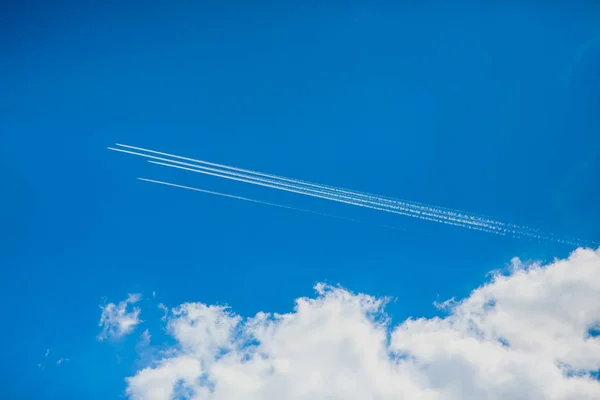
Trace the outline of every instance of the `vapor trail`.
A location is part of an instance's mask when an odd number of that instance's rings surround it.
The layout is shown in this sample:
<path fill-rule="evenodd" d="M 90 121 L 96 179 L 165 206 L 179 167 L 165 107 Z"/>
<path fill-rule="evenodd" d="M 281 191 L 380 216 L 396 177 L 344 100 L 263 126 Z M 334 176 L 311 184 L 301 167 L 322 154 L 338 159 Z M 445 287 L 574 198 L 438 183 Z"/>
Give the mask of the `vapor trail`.
<path fill-rule="evenodd" d="M 129 150 L 107 147 L 111 150 L 135 155 L 164 162 L 147 160 L 151 163 L 165 166 L 223 178 L 275 189 L 372 209 L 465 228 L 504 236 L 509 235 L 518 238 L 526 237 L 532 239 L 556 242 L 579 246 L 583 243 L 597 243 L 575 239 L 562 238 L 552 235 L 542 235 L 529 227 L 506 223 L 466 213 L 463 211 L 403 201 L 392 198 L 367 194 L 280 176 L 203 161 L 128 145 L 116 144 L 117 146 L 194 162 L 198 164 L 193 164 Z M 218 168 L 211 168 L 203 165 L 210 165 Z"/>
<path fill-rule="evenodd" d="M 256 185 L 293 193 L 302 194 L 308 196 L 342 203 L 391 213 L 444 224 L 461 227 L 469 229 L 504 236 L 508 234 L 504 231 L 492 230 L 477 226 L 470 225 L 465 223 L 438 219 L 428 216 L 385 208 L 341 199 L 337 197 L 327 196 L 290 188 L 239 177 L 198 169 L 160 162 L 148 160 L 149 163 L 160 165 L 172 168 L 180 169 L 193 172 Z M 575 241 L 552 236 L 536 235 L 526 232 L 512 231 L 511 233 L 513 237 L 518 238 L 526 237 L 530 239 L 534 239 L 555 242 L 577 246 L 583 245 L 581 240 Z"/>
<path fill-rule="evenodd" d="M 141 153 L 129 150 L 119 149 L 109 147 L 108 149 L 116 151 L 181 165 L 183 165 L 194 168 L 194 172 L 206 171 L 208 175 L 214 175 L 209 172 L 222 174 L 213 176 L 226 177 L 223 174 L 234 176 L 248 180 L 256 181 L 300 191 L 304 194 L 311 193 L 318 195 L 338 198 L 342 200 L 354 202 L 349 204 L 354 204 L 358 202 L 363 205 L 376 206 L 378 210 L 383 208 L 396 210 L 402 215 L 413 216 L 418 215 L 430 220 L 464 227 L 469 226 L 476 227 L 483 231 L 499 233 L 503 235 L 507 233 L 516 234 L 514 230 L 499 227 L 479 222 L 471 221 L 438 213 L 434 210 L 415 210 L 411 205 L 390 205 L 376 200 L 367 200 L 350 196 L 314 189 L 304 187 L 306 186 L 293 185 L 274 180 L 256 177 L 256 176 L 227 171 L 222 170 L 189 163 Z M 159 162 L 155 164 L 165 165 Z"/>
<path fill-rule="evenodd" d="M 405 229 L 394 226 L 367 222 L 362 220 L 351 218 L 325 213 L 299 208 L 265 201 L 248 198 L 240 196 L 234 195 L 213 191 L 187 186 L 161 181 L 145 178 L 136 178 L 139 180 L 152 183 L 184 189 L 228 198 L 240 200 L 249 202 L 291 210 L 303 212 L 321 216 L 333 218 L 347 221 L 379 226 L 380 227 L 391 229 L 405 231 Z"/>
<path fill-rule="evenodd" d="M 382 203 L 387 203 L 429 212 L 447 216 L 456 219 L 465 220 L 465 223 L 472 222 L 481 226 L 485 226 L 491 229 L 505 229 L 509 232 L 513 230 L 524 230 L 535 231 L 530 228 L 523 226 L 507 223 L 476 215 L 459 210 L 403 200 L 356 191 L 349 190 L 333 186 L 319 184 L 307 181 L 254 171 L 206 161 L 172 154 L 139 147 L 116 143 L 116 146 L 132 149 L 165 156 L 220 168 L 254 175 L 286 182 L 298 184 L 305 186 L 334 192 L 337 194 L 344 194 Z M 177 163 L 175 160 L 170 162 Z M 498 228 L 491 227 L 496 225 Z"/>
<path fill-rule="evenodd" d="M 436 218 L 408 212 L 394 210 L 377 206 L 370 205 L 353 201 L 344 200 L 337 197 L 327 196 L 301 190 L 292 189 L 267 183 L 260 182 L 255 180 L 236 177 L 213 172 L 160 162 L 148 160 L 149 163 L 185 170 L 198 173 L 222 178 L 251 184 L 293 193 L 301 194 L 312 197 L 324 199 L 371 209 L 402 215 L 424 220 L 462 227 L 469 229 L 487 232 L 505 236 L 505 233 L 462 223 L 445 220 L 436 219 Z"/>

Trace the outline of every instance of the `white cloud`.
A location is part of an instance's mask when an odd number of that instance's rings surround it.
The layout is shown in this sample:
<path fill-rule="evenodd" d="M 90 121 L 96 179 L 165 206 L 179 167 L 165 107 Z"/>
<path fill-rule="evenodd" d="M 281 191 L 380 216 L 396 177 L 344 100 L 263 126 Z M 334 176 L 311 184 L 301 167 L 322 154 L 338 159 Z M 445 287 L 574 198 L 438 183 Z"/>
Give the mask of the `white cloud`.
<path fill-rule="evenodd" d="M 99 340 L 104 340 L 108 338 L 112 338 L 117 339 L 131 332 L 138 324 L 142 322 L 139 318 L 140 310 L 137 306 L 129 307 L 141 299 L 141 294 L 130 294 L 126 300 L 122 301 L 117 305 L 110 303 L 104 306 L 101 306 L 102 312 L 99 324 L 102 330 L 98 337 Z M 127 310 L 131 308 L 131 312 Z"/>
<path fill-rule="evenodd" d="M 44 354 L 44 360 L 36 365 L 41 369 L 44 370 L 46 367 L 46 365 L 50 365 L 54 364 L 58 366 L 66 362 L 70 361 L 70 359 L 65 357 L 56 359 L 55 363 L 49 359 L 55 358 L 50 356 L 54 353 L 51 348 L 47 348 Z"/>
<path fill-rule="evenodd" d="M 162 318 L 161 316 L 161 319 L 163 322 L 166 321 L 169 311 L 169 310 L 164 304 L 160 303 L 159 302 L 158 307 L 164 314 Z"/>
<path fill-rule="evenodd" d="M 145 346 L 149 346 L 151 340 L 151 336 L 148 329 L 147 329 L 141 334 L 140 339 L 140 343 L 139 341 L 138 345 Z"/>
<path fill-rule="evenodd" d="M 283 315 L 263 313 L 244 320 L 226 308 L 195 303 L 187 303 L 175 308 L 169 316 L 167 327 L 177 344 L 127 380 L 127 392 L 132 399 L 168 400 L 176 397 L 197 400 L 293 400 L 436 399 L 453 400 L 476 399 L 600 399 L 600 382 L 591 374 L 600 368 L 600 338 L 590 337 L 587 332 L 600 323 L 600 250 L 578 250 L 567 259 L 546 266 L 522 264 L 515 259 L 510 275 L 495 274 L 490 282 L 473 291 L 467 299 L 443 303 L 449 312 L 445 318 L 409 319 L 393 327 L 384 311 L 387 300 L 319 284 L 316 298 L 298 298 L 294 311 Z"/>
<path fill-rule="evenodd" d="M 147 329 L 142 332 L 136 345 L 136 350 L 140 356 L 146 355 L 150 349 L 151 336 L 148 329 Z"/>

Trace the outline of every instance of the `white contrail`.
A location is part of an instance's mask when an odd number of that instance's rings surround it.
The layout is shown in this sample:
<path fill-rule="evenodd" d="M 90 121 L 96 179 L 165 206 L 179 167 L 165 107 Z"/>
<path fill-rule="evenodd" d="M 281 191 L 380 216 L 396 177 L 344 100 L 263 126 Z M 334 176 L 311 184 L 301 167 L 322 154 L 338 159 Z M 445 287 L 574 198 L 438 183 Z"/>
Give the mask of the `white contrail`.
<path fill-rule="evenodd" d="M 360 197 L 381 203 L 390 203 L 423 210 L 456 218 L 468 220 L 479 224 L 494 225 L 503 228 L 518 230 L 533 230 L 524 226 L 506 223 L 470 213 L 454 209 L 429 205 L 422 203 L 408 201 L 356 191 L 352 191 L 345 189 L 332 186 L 319 184 L 307 181 L 301 180 L 245 169 L 230 166 L 181 156 L 139 147 L 116 143 L 116 146 L 142 151 L 211 166 L 220 168 L 278 180 L 293 183 L 343 194 L 348 194 L 356 197 Z"/>
<path fill-rule="evenodd" d="M 235 176 L 247 179 L 271 184 L 314 193 L 326 196 L 340 197 L 340 198 L 357 202 L 364 202 L 381 207 L 397 209 L 402 211 L 425 215 L 430 217 L 448 220 L 456 222 L 465 223 L 465 221 L 459 220 L 449 217 L 443 215 L 439 217 L 436 213 L 425 212 L 404 207 L 394 206 L 377 202 L 354 198 L 351 196 L 346 196 L 328 192 L 329 191 L 321 191 L 304 187 L 304 186 L 291 185 L 274 180 L 259 178 L 249 175 L 241 174 L 203 166 L 183 162 L 126 150 L 109 148 L 111 150 L 141 156 L 149 158 L 187 166 L 202 170 Z"/>
<path fill-rule="evenodd" d="M 293 193 L 301 194 L 312 197 L 324 199 L 357 206 L 411 217 L 445 224 L 463 227 L 468 229 L 477 230 L 500 235 L 506 235 L 500 231 L 495 231 L 488 229 L 462 223 L 437 219 L 436 218 L 408 212 L 395 210 L 366 204 L 358 202 L 345 200 L 335 197 L 308 192 L 302 190 L 292 189 L 276 185 L 238 177 L 197 169 L 171 164 L 156 161 L 148 160 L 149 163 L 185 170 L 198 173 L 251 184 L 275 189 Z"/>
<path fill-rule="evenodd" d="M 165 166 L 252 184 L 304 195 L 406 216 L 505 236 L 507 234 L 517 238 L 525 237 L 532 239 L 556 242 L 580 246 L 584 243 L 593 243 L 588 241 L 541 235 L 538 231 L 528 227 L 502 222 L 453 209 L 408 202 L 386 197 L 351 191 L 330 186 L 243 169 L 175 155 L 138 147 L 121 144 L 115 144 L 118 146 L 193 162 L 218 167 L 218 169 L 137 152 L 109 147 L 110 150 L 131 154 L 165 162 L 147 160 L 151 163 Z"/>
<path fill-rule="evenodd" d="M 107 149 L 125 153 L 187 166 L 196 169 L 210 172 L 230 175 L 249 180 L 280 186 L 324 196 L 339 198 L 343 200 L 357 202 L 383 208 L 388 208 L 407 213 L 420 215 L 431 218 L 431 220 L 444 220 L 452 225 L 459 224 L 458 226 L 470 225 L 485 230 L 496 231 L 501 234 L 511 233 L 516 234 L 514 230 L 498 227 L 494 225 L 489 225 L 484 223 L 471 221 L 460 218 L 439 214 L 434 210 L 423 211 L 414 209 L 411 205 L 394 205 L 388 204 L 375 200 L 367 200 L 350 196 L 319 190 L 308 188 L 304 186 L 293 185 L 273 180 L 255 177 L 255 176 L 222 170 L 169 159 L 162 157 L 154 156 L 129 150 L 110 148 Z M 217 176 L 223 177 L 221 174 Z"/>
<path fill-rule="evenodd" d="M 299 208 L 275 203 L 263 201 L 230 194 L 213 191 L 182 185 L 145 178 L 136 178 L 139 180 L 152 183 L 174 187 L 223 197 L 240 200 L 248 202 L 281 208 L 291 210 L 303 212 L 326 217 L 365 224 L 373 225 L 389 229 L 405 231 L 405 229 L 394 226 L 383 224 L 373 223 L 357 219 L 340 216 L 316 211 Z"/>
<path fill-rule="evenodd" d="M 372 197 L 378 200 L 385 200 L 391 202 L 398 202 L 425 209 L 443 210 L 447 212 L 453 211 L 458 217 L 463 211 L 440 207 L 427 205 L 422 203 L 405 201 L 391 198 L 378 196 L 371 194 L 348 190 L 331 186 L 318 184 L 310 182 L 276 175 L 268 174 L 246 169 L 238 168 L 222 164 L 213 163 L 207 161 L 190 158 L 144 148 L 116 143 L 117 146 L 133 149 L 166 156 L 179 159 L 217 167 L 234 171 L 242 172 L 283 181 L 290 182 L 317 188 L 369 198 Z M 504 223 L 492 220 L 486 221 L 482 218 L 483 222 L 505 225 Z M 466 214 L 463 217 L 473 219 L 482 217 L 476 217 Z"/>
<path fill-rule="evenodd" d="M 156 161 L 148 160 L 149 163 L 160 165 L 164 166 L 232 180 L 275 189 L 338 202 L 391 213 L 444 224 L 461 227 L 473 230 L 505 236 L 507 235 L 507 231 L 494 230 L 458 221 L 451 221 L 444 219 L 439 219 L 434 216 L 429 216 L 422 214 L 411 213 L 403 210 L 396 210 L 367 204 L 350 200 L 345 200 L 338 197 L 319 194 L 298 189 L 289 188 L 275 184 L 265 183 L 252 179 L 242 178 L 230 175 L 225 175 L 222 173 L 212 172 L 200 169 L 192 168 L 171 164 Z M 527 238 L 562 243 L 576 246 L 580 246 L 586 241 L 578 240 L 573 240 L 551 236 L 546 236 L 538 234 L 533 234 L 529 232 L 510 231 L 508 232 L 512 237 L 519 238 Z"/>

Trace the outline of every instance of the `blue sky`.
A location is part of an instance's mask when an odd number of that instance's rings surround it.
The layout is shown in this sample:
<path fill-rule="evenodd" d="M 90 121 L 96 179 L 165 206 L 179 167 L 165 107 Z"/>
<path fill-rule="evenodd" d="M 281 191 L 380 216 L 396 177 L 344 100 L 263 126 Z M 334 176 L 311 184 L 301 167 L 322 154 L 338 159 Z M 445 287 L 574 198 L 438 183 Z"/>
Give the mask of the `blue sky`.
<path fill-rule="evenodd" d="M 439 314 L 432 301 L 465 296 L 485 280 L 487 271 L 504 266 L 513 258 L 549 260 L 568 256 L 573 246 L 506 238 L 445 226 L 149 165 L 136 158 L 110 152 L 105 147 L 120 142 L 291 177 L 484 214 L 566 236 L 599 240 L 600 122 L 600 44 L 600 9 L 590 4 L 577 6 L 496 4 L 474 7 L 459 2 L 442 6 L 330 3 L 316 7 L 291 3 L 249 6 L 237 2 L 134 5 L 16 2 L 1 11 L 0 156 L 0 294 L 4 305 L 3 353 L 1 398 L 111 398 L 124 392 L 124 379 L 140 368 L 132 337 L 114 344 L 97 341 L 100 304 L 124 300 L 128 293 L 144 293 L 142 320 L 160 319 L 156 301 L 173 306 L 189 301 L 230 305 L 243 317 L 264 310 L 287 312 L 297 297 L 312 295 L 315 282 L 338 283 L 352 291 L 396 298 L 387 308 L 394 320 Z M 134 179 L 140 175 L 370 221 L 374 225 L 364 225 L 147 184 Z M 401 232 L 378 227 L 377 222 L 405 228 Z M 71 361 L 57 366 L 56 361 L 65 356 Z"/>

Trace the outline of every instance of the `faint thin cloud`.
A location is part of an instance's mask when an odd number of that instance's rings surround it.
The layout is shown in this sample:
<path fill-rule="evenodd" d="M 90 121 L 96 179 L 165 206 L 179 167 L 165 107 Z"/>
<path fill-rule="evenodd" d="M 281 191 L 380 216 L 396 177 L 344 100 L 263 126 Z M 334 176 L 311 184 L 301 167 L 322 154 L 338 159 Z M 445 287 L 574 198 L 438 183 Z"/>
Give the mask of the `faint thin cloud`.
<path fill-rule="evenodd" d="M 142 322 L 139 317 L 141 311 L 139 307 L 132 306 L 136 303 L 141 300 L 141 294 L 130 294 L 126 300 L 122 301 L 117 304 L 113 303 L 109 303 L 105 306 L 101 306 L 102 312 L 99 324 L 103 331 L 98 335 L 98 339 L 102 341 L 109 338 L 116 339 L 120 338 L 133 331 L 136 326 Z"/>

